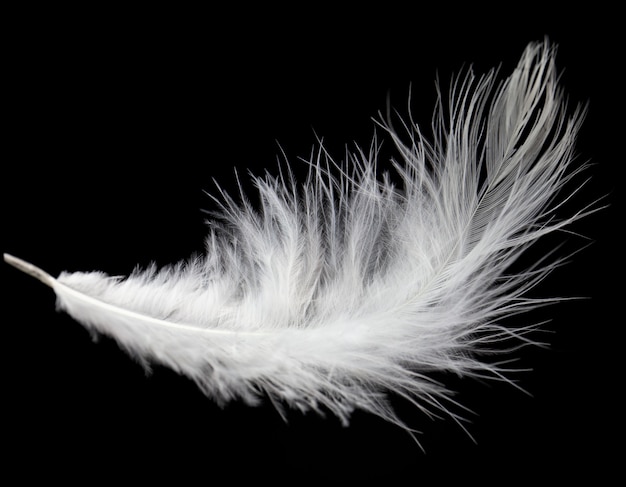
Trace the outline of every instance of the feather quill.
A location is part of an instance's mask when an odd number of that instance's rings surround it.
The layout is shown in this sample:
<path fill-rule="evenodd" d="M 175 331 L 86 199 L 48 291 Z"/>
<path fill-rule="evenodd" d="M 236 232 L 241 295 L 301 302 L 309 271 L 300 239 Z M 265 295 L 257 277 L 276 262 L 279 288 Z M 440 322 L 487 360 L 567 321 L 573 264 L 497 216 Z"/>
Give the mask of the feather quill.
<path fill-rule="evenodd" d="M 407 399 L 424 412 L 448 411 L 451 391 L 433 378 L 432 371 L 449 371 L 464 376 L 506 378 L 502 365 L 481 359 L 481 352 L 506 349 L 501 342 L 512 339 L 524 340 L 532 326 L 512 328 L 502 323 L 504 318 L 545 303 L 526 297 L 527 291 L 559 263 L 542 261 L 523 273 L 509 273 L 510 266 L 536 240 L 589 212 L 588 207 L 559 221 L 554 214 L 569 196 L 557 198 L 559 191 L 581 168 L 572 168 L 575 139 L 584 114 L 579 107 L 569 117 L 557 81 L 554 47 L 547 42 L 529 44 L 512 74 L 498 85 L 495 70 L 478 78 L 471 73 L 457 79 L 446 98 L 441 93 L 433 121 L 433 137 L 428 141 L 412 120 L 404 121 L 400 132 L 382 116 L 377 122 L 400 156 L 391 162 L 402 184 L 395 186 L 388 175 L 377 177 L 378 141 L 367 150 L 356 149 L 343 164 L 335 164 L 322 148 L 310 161 L 309 178 L 299 187 L 291 173 L 253 178 L 261 200 L 256 209 L 244 197 L 240 203 L 220 189 L 220 216 L 211 223 L 204 256 L 161 269 L 137 270 L 125 279 L 100 273 L 62 273 L 56 278 L 7 253 L 4 260 L 53 287 L 60 308 L 92 331 L 111 336 L 128 352 L 146 364 L 155 360 L 194 380 L 206 394 L 221 404 L 237 398 L 254 405 L 267 395 L 280 409 L 285 404 L 302 410 L 331 411 L 346 424 L 356 407 L 410 430 L 388 403 L 389 392 Z"/>

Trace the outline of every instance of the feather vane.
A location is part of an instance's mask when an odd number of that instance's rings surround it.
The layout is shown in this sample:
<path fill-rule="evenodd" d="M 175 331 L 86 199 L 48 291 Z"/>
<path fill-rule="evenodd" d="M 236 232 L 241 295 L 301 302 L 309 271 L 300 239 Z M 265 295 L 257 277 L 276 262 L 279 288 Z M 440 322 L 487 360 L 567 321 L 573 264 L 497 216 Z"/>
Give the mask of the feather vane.
<path fill-rule="evenodd" d="M 213 221 L 206 242 L 206 255 L 163 269 L 137 270 L 125 279 L 98 272 L 61 274 L 57 279 L 6 253 L 5 260 L 51 286 L 58 297 L 58 307 L 95 332 L 113 337 L 125 350 L 145 363 L 157 361 L 194 380 L 207 395 L 222 404 L 237 398 L 254 405 L 266 395 L 279 407 L 284 404 L 304 410 L 331 411 L 346 424 L 355 408 L 363 409 L 410 430 L 388 404 L 389 391 L 409 400 L 428 414 L 445 407 L 451 392 L 432 378 L 431 371 L 449 371 L 463 376 L 502 377 L 505 371 L 496 363 L 481 360 L 480 352 L 496 350 L 509 338 L 524 340 L 529 327 L 511 328 L 502 324 L 502 319 L 544 303 L 525 294 L 559 262 L 542 262 L 522 273 L 509 273 L 512 264 L 540 237 L 563 228 L 588 210 L 557 220 L 555 213 L 566 198 L 556 198 L 561 189 L 580 169 L 572 169 L 574 142 L 584 114 L 580 107 L 569 117 L 557 81 L 554 48 L 546 42 L 529 44 L 513 74 L 498 85 L 496 72 L 456 79 L 447 98 L 441 94 L 433 122 L 433 137 L 429 141 L 412 120 L 403 121 L 401 132 L 382 117 L 378 122 L 387 138 L 392 140 L 399 157 L 391 163 L 402 184 L 396 185 L 388 175 L 376 176 L 380 144 L 375 140 L 369 150 L 356 149 L 343 164 L 335 164 L 322 148 L 309 162 L 309 178 L 299 187 L 291 173 L 253 178 L 261 201 L 257 209 L 243 197 L 241 203 L 220 190 L 220 218 Z"/>

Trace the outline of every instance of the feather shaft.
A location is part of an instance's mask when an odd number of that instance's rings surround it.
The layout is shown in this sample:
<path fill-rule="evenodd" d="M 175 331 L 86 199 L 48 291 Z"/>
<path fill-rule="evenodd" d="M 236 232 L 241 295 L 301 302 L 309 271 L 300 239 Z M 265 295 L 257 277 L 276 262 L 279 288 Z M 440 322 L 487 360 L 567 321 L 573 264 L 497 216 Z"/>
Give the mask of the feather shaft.
<path fill-rule="evenodd" d="M 402 131 L 395 130 L 390 119 L 377 122 L 394 145 L 397 158 L 390 162 L 401 182 L 397 187 L 388 174 L 377 177 L 380 145 L 376 136 L 368 150 L 358 148 L 339 164 L 322 147 L 310 158 L 308 180 L 299 188 L 292 173 L 252 178 L 261 202 L 256 209 L 245 196 L 238 178 L 240 204 L 218 186 L 220 214 L 211 224 L 205 256 L 158 270 L 154 266 L 121 279 L 101 273 L 62 273 L 56 279 L 29 263 L 5 253 L 5 261 L 55 289 L 58 306 L 90 329 L 114 337 L 123 348 L 144 363 L 158 361 L 193 379 L 206 394 L 223 404 L 238 397 L 253 405 L 266 395 L 280 408 L 283 403 L 302 410 L 331 411 L 346 425 L 354 408 L 366 410 L 410 431 L 390 407 L 385 394 L 392 391 L 431 415 L 433 407 L 459 418 L 444 405 L 456 405 L 447 387 L 431 378 L 432 370 L 508 381 L 504 364 L 480 360 L 481 352 L 514 351 L 505 341 L 527 344 L 536 325 L 505 326 L 503 319 L 556 300 L 529 298 L 526 293 L 563 261 L 541 258 L 526 271 L 510 272 L 511 267 L 534 242 L 593 211 L 591 206 L 558 220 L 555 214 L 572 195 L 559 196 L 565 186 L 582 168 L 573 169 L 574 143 L 585 112 L 578 107 L 569 117 L 557 80 L 554 49 L 546 42 L 529 45 L 513 73 L 499 85 L 494 70 L 481 77 L 470 74 L 453 82 L 447 101 L 440 90 L 431 142 L 411 120 L 400 120 Z"/>

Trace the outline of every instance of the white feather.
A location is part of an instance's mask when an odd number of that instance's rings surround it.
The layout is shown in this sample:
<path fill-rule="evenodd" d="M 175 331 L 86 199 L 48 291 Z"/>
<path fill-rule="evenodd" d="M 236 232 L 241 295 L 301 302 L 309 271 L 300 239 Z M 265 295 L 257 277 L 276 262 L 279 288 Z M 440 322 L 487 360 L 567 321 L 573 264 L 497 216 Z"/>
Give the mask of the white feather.
<path fill-rule="evenodd" d="M 498 85 L 495 71 L 479 78 L 471 74 L 455 82 L 448 98 L 441 96 L 434 120 L 432 141 L 428 141 L 410 120 L 399 133 L 388 121 L 378 121 L 400 156 L 393 164 L 402 184 L 395 188 L 389 176 L 376 177 L 379 145 L 375 140 L 369 151 L 356 150 L 342 166 L 334 163 L 322 148 L 311 162 L 308 180 L 298 187 L 291 174 L 254 179 L 260 196 L 259 209 L 221 193 L 221 217 L 212 222 L 205 255 L 166 269 L 138 271 L 123 279 L 99 273 L 62 273 L 56 280 L 33 266 L 6 254 L 4 259 L 52 286 L 58 298 L 58 307 L 92 330 L 114 337 L 130 354 L 146 362 L 157 361 L 193 379 L 207 395 L 222 403 L 239 398 L 253 405 L 266 395 L 275 402 L 306 410 L 331 411 L 346 423 L 356 407 L 409 429 L 389 406 L 385 395 L 390 392 L 408 399 L 425 412 L 446 408 L 449 391 L 430 376 L 431 371 L 451 371 L 463 376 L 503 376 L 499 365 L 481 360 L 480 351 L 503 349 L 498 342 L 523 336 L 530 327 L 512 329 L 501 324 L 503 318 L 543 303 L 524 294 L 558 263 L 539 263 L 524 273 L 508 274 L 511 265 L 530 244 L 581 216 L 586 210 L 556 221 L 554 212 L 567 197 L 556 198 L 561 187 L 581 168 L 571 170 L 574 142 L 583 114 L 579 108 L 569 117 L 557 83 L 553 49 L 547 42 L 529 45 L 511 76 Z"/>

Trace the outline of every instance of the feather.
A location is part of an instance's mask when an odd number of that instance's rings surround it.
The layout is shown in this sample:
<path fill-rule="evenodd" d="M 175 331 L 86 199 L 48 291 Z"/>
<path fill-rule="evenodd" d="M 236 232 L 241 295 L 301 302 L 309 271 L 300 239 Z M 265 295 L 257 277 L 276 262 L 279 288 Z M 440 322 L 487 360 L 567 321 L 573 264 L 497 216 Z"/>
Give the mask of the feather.
<path fill-rule="evenodd" d="M 411 431 L 389 404 L 390 393 L 404 398 L 429 415 L 441 409 L 451 414 L 452 391 L 435 379 L 435 372 L 452 372 L 462 376 L 508 379 L 504 364 L 484 359 L 483 352 L 508 351 L 507 340 L 526 342 L 533 325 L 511 326 L 504 319 L 550 301 L 528 298 L 528 291 L 561 262 L 542 259 L 524 272 L 511 272 L 511 266 L 532 243 L 591 211 L 588 207 L 559 220 L 555 215 L 571 194 L 559 196 L 562 188 L 582 167 L 573 168 L 574 144 L 585 111 L 577 107 L 570 116 L 557 82 L 554 47 L 547 42 L 529 44 L 512 74 L 498 84 L 497 72 L 456 78 L 447 97 L 440 92 L 430 141 L 412 120 L 400 120 L 403 129 L 396 131 L 390 118 L 377 118 L 378 127 L 393 144 L 397 157 L 391 160 L 395 175 L 378 175 L 379 142 L 375 137 L 370 149 L 357 148 L 339 165 L 322 148 L 310 158 L 308 179 L 299 186 L 289 169 L 276 176 L 253 177 L 261 202 L 256 208 L 242 195 L 241 202 L 219 190 L 220 213 L 211 223 L 204 256 L 161 269 L 153 266 L 122 279 L 97 272 L 62 273 L 56 278 L 7 253 L 3 259 L 53 288 L 59 307 L 93 332 L 109 335 L 142 363 L 159 362 L 194 380 L 204 393 L 222 405 L 236 398 L 255 405 L 266 396 L 280 409 L 287 405 L 304 411 L 332 412 L 346 425 L 354 409 L 364 410 Z"/>

